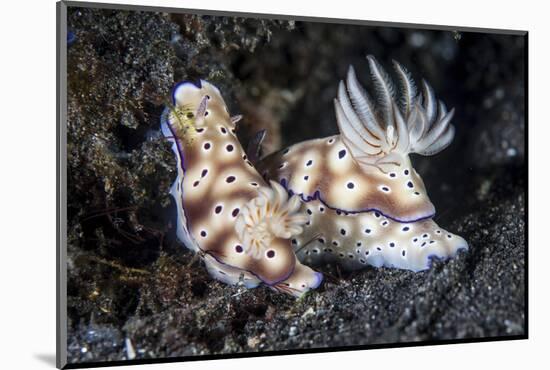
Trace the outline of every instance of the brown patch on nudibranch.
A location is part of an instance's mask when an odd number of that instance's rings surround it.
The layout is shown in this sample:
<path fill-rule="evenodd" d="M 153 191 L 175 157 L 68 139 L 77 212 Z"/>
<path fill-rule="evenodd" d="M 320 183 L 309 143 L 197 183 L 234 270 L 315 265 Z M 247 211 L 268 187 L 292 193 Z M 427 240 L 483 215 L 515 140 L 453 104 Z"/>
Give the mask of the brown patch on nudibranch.
<path fill-rule="evenodd" d="M 281 151 L 265 159 L 260 165 L 260 169 L 267 172 L 267 177 L 283 183 L 296 194 L 300 194 L 304 199 L 320 197 L 327 206 L 349 212 L 361 212 L 375 209 L 399 221 L 411 221 L 432 216 L 435 210 L 427 195 L 423 181 L 413 169 L 407 157 L 402 168 L 385 173 L 373 167 L 365 169 L 359 165 L 344 144 L 340 136 L 336 135 L 328 138 L 310 140 L 291 146 L 288 152 Z"/>
<path fill-rule="evenodd" d="M 278 232 L 276 228 L 267 229 L 260 236 L 269 239 L 260 253 L 245 253 L 253 249 L 250 238 L 243 237 L 248 233 L 237 232 L 236 225 L 243 212 L 256 212 L 254 202 L 273 191 L 249 163 L 234 130 L 237 119 L 230 117 L 218 88 L 202 80 L 198 86 L 191 83 L 180 84 L 175 88 L 173 98 L 174 108 L 166 110 L 163 116 L 163 133 L 173 140 L 178 164 L 178 176 L 171 190 L 178 208 L 178 237 L 190 248 L 201 253 L 213 277 L 234 285 L 244 276 L 246 286 L 253 287 L 262 282 L 271 286 L 300 278 L 306 288 L 291 291 L 295 295 L 300 295 L 320 282 L 318 274 L 305 266 L 295 271 L 296 259 L 289 239 L 298 229 L 294 229 Z M 269 211 L 256 220 L 259 224 L 267 224 L 274 221 L 273 209 L 268 208 L 275 206 L 284 212 L 291 208 L 294 214 L 299 201 L 285 198 L 264 199 Z M 278 218 L 284 223 L 288 214 L 284 214 Z M 299 221 L 298 215 L 293 221 Z"/>
<path fill-rule="evenodd" d="M 423 181 L 412 166 L 408 154 L 434 155 L 449 145 L 454 135 L 454 127 L 450 124 L 454 110 L 448 112 L 444 104 L 437 101 L 430 86 L 423 80 L 423 94 L 417 93 L 416 85 L 404 67 L 394 62 L 402 93 L 397 100 L 393 82 L 371 55 L 368 59 L 378 98 L 376 102 L 371 99 L 357 81 L 354 70 L 350 67 L 346 82 L 340 82 L 335 108 L 340 135 L 307 141 L 291 146 L 264 159 L 258 166 L 261 172 L 285 185 L 289 191 L 301 196 L 304 209 L 310 217 L 303 233 L 294 239 L 301 260 L 307 263 L 337 262 L 347 268 L 359 268 L 365 265 L 390 266 L 418 271 L 429 267 L 431 257 L 446 258 L 453 256 L 458 250 L 467 248 L 466 240 L 440 229 L 431 219 L 436 211 L 428 197 Z M 430 239 L 418 242 L 423 235 L 430 235 Z"/>

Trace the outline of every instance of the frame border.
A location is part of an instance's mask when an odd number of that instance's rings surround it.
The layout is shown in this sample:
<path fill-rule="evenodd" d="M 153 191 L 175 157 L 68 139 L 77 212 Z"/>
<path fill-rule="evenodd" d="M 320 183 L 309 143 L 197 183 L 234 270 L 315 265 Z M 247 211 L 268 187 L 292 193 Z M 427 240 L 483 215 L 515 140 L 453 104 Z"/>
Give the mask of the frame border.
<path fill-rule="evenodd" d="M 438 30 L 470 32 L 491 33 L 506 35 L 523 35 L 528 33 L 528 30 L 498 29 L 475 27 L 440 25 L 432 24 L 391 22 L 353 19 L 345 19 L 325 17 L 305 16 L 290 14 L 275 14 L 217 10 L 166 7 L 158 6 L 118 4 L 76 1 L 68 0 L 61 0 L 66 6 L 121 10 L 142 11 L 148 11 L 185 14 L 188 13 L 202 15 L 237 17 L 247 17 L 263 19 L 291 20 L 321 23 L 331 23 L 336 24 L 378 26 L 402 28 L 412 28 L 432 30 Z"/>
<path fill-rule="evenodd" d="M 66 42 L 67 36 L 67 4 L 59 1 L 56 5 L 57 28 L 56 33 L 57 40 L 56 84 L 56 118 L 57 122 L 56 129 L 56 174 L 57 178 L 56 195 L 57 208 L 56 213 L 57 244 L 56 255 L 56 283 L 57 287 L 56 308 L 56 367 L 64 368 L 67 362 L 67 335 L 68 331 L 67 320 L 67 196 L 67 154 L 66 150 L 67 124 L 67 46 Z"/>

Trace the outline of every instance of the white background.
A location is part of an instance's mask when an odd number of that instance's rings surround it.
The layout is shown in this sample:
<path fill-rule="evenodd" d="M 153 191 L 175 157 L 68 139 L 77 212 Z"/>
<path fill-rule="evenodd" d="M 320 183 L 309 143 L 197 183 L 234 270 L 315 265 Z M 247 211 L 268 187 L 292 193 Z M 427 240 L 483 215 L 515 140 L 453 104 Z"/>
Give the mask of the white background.
<path fill-rule="evenodd" d="M 1 286 L 0 295 L 0 368 L 5 369 L 53 368 L 55 352 L 55 125 L 55 93 L 55 2 L 51 0 L 2 1 L 0 13 L 1 19 L 0 85 L 2 94 L 0 124 L 0 197 L 1 224 L 0 229 Z M 549 283 L 550 246 L 547 238 L 548 188 L 550 177 L 548 144 L 550 122 L 545 114 L 548 103 L 550 49 L 548 12 L 543 1 L 419 1 L 359 1 L 339 0 L 334 2 L 283 0 L 253 1 L 249 0 L 137 1 L 127 0 L 135 4 L 358 19 L 530 30 L 529 94 L 530 184 L 529 189 L 530 321 L 530 340 L 519 341 L 305 355 L 140 366 L 133 368 L 171 369 L 258 369 L 304 368 L 323 369 L 354 367 L 362 369 L 400 368 L 445 369 L 483 368 L 490 369 L 549 368 L 550 336 L 549 316 L 550 312 Z"/>

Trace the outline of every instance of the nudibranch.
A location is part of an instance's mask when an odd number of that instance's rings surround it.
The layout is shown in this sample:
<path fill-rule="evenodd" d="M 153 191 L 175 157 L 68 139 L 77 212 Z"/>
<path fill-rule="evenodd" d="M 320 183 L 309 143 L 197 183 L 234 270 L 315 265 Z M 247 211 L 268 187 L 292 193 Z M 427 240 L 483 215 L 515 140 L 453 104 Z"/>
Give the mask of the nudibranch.
<path fill-rule="evenodd" d="M 291 242 L 292 238 L 301 233 L 308 216 L 300 212 L 301 202 L 297 197 L 289 197 L 285 189 L 277 183 L 267 183 L 255 169 L 247 157 L 235 133 L 236 123 L 241 116 L 231 117 L 219 90 L 211 84 L 202 80 L 196 83 L 186 82 L 176 85 L 172 97 L 172 106 L 167 107 L 162 114 L 161 126 L 164 136 L 172 142 L 177 164 L 177 177 L 170 190 L 177 206 L 177 237 L 187 247 L 200 254 L 211 276 L 228 284 L 242 283 L 251 289 L 262 283 L 276 290 L 298 296 L 319 286 L 323 276 L 297 261 Z"/>
<path fill-rule="evenodd" d="M 450 123 L 455 110 L 448 110 L 442 102 L 437 100 L 431 87 L 426 81 L 422 80 L 422 93 L 417 92 L 417 87 L 409 72 L 399 62 L 394 64 L 400 87 L 399 95 L 391 78 L 372 56 L 367 56 L 377 99 L 372 98 L 358 81 L 354 69 L 350 66 L 345 83 L 341 80 L 334 103 L 339 135 L 301 142 L 264 158 L 257 166 L 264 177 L 280 182 L 291 194 L 299 195 L 309 219 L 304 226 L 304 232 L 291 239 L 300 260 L 307 264 L 337 263 L 347 269 L 360 269 L 367 265 L 392 267 L 417 271 L 429 268 L 432 258 L 446 259 L 453 256 L 461 249 L 468 249 L 468 244 L 464 239 L 440 228 L 433 220 L 435 209 L 427 195 L 424 183 L 409 159 L 409 154 L 415 153 L 427 156 L 438 153 L 450 144 L 454 136 L 454 128 Z"/>

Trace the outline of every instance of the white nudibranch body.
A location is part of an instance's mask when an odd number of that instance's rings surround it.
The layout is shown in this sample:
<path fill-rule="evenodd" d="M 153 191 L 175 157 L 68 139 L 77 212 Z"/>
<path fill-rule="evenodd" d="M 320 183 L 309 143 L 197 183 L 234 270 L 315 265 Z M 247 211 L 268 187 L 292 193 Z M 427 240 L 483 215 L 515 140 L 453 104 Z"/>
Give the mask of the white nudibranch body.
<path fill-rule="evenodd" d="M 177 164 L 177 177 L 171 189 L 177 208 L 177 237 L 186 247 L 200 254 L 212 277 L 229 284 L 236 284 L 242 281 L 246 287 L 253 288 L 263 283 L 276 290 L 298 296 L 319 286 L 323 276 L 297 261 L 290 239 L 302 231 L 301 226 L 305 221 L 305 216 L 298 213 L 300 202 L 296 197 L 290 197 L 280 185 L 275 184 L 270 187 L 261 177 L 248 159 L 235 134 L 235 125 L 241 116 L 230 117 L 219 90 L 208 82 L 200 81 L 197 85 L 187 82 L 178 84 L 173 91 L 173 106 L 166 108 L 162 116 L 161 125 L 164 135 L 172 142 Z"/>
<path fill-rule="evenodd" d="M 390 77 L 372 56 L 367 56 L 376 94 L 376 101 L 361 86 L 351 66 L 345 81 L 340 82 L 337 97 L 334 102 L 339 135 L 301 142 L 263 159 L 257 167 L 265 176 L 280 183 L 290 192 L 300 196 L 302 208 L 310 218 L 304 226 L 304 232 L 293 238 L 293 244 L 301 261 L 309 264 L 336 263 L 348 269 L 359 269 L 368 265 L 393 267 L 417 271 L 429 268 L 432 258 L 446 259 L 455 255 L 459 250 L 469 248 L 465 240 L 440 228 L 432 219 L 436 210 L 429 199 L 423 181 L 411 164 L 409 154 L 433 155 L 447 147 L 453 139 L 455 129 L 450 123 L 455 110 L 448 111 L 443 103 L 437 100 L 431 87 L 426 81 L 422 81 L 423 92 L 419 93 L 408 71 L 398 63 L 394 64 L 400 87 L 399 97 Z"/>

